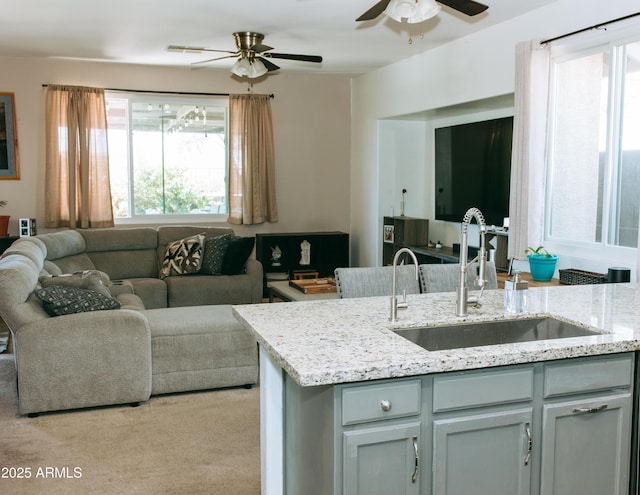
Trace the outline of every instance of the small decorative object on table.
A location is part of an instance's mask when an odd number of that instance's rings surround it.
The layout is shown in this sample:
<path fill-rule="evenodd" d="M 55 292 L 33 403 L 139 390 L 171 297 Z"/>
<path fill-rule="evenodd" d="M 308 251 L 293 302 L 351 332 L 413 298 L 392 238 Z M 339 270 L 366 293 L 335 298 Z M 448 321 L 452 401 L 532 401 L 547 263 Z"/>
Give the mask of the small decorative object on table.
<path fill-rule="evenodd" d="M 407 189 L 405 188 L 402 189 L 401 209 L 401 216 L 404 216 L 405 214 L 405 196 L 407 192 Z"/>
<path fill-rule="evenodd" d="M 317 270 L 310 269 L 308 270 L 293 270 L 292 280 L 314 279 L 318 279 L 319 274 Z"/>
<path fill-rule="evenodd" d="M 335 280 L 328 278 L 323 278 L 321 279 L 290 280 L 289 285 L 297 289 L 306 294 L 316 294 L 337 292 Z"/>
<path fill-rule="evenodd" d="M 272 266 L 281 266 L 281 264 L 280 260 L 282 255 L 282 251 L 278 245 L 275 245 L 277 246 L 271 248 L 272 254 Z"/>
<path fill-rule="evenodd" d="M 383 238 L 384 242 L 389 243 L 393 243 L 394 241 L 394 225 L 384 225 L 384 229 Z"/>
<path fill-rule="evenodd" d="M 528 247 L 525 251 L 529 261 L 532 279 L 536 281 L 550 281 L 555 271 L 558 256 L 550 254 L 543 246 L 539 246 L 536 248 Z"/>
<path fill-rule="evenodd" d="M 309 265 L 311 261 L 310 262 L 311 256 L 311 245 L 309 241 L 305 240 L 304 239 L 300 245 L 301 249 L 301 258 L 299 264 L 302 265 Z"/>
<path fill-rule="evenodd" d="M 20 237 L 27 237 L 37 235 L 36 226 L 36 220 L 29 218 L 19 218 L 19 233 Z"/>

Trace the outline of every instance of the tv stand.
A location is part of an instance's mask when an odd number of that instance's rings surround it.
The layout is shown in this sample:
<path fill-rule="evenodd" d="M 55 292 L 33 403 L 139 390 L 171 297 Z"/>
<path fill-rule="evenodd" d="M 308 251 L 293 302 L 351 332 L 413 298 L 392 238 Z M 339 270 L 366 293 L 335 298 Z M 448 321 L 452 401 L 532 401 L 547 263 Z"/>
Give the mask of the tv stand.
<path fill-rule="evenodd" d="M 413 245 L 408 247 L 417 255 L 419 263 L 423 264 L 444 263 L 459 263 L 459 252 L 448 246 L 444 246 L 437 248 L 425 245 Z M 487 232 L 486 237 L 487 247 L 494 238 L 496 239 L 493 259 L 497 271 L 509 272 L 510 262 L 507 255 L 508 247 L 508 232 L 504 231 L 491 230 Z M 478 251 L 478 247 L 468 247 L 468 259 L 472 259 L 477 256 Z"/>
<path fill-rule="evenodd" d="M 452 247 L 448 246 L 444 246 L 438 248 L 426 245 L 422 246 L 409 246 L 416 256 L 420 264 L 452 264 L 459 263 L 459 251 L 454 251 Z M 474 247 L 468 247 L 468 259 L 472 259 L 478 255 L 478 248 Z"/>

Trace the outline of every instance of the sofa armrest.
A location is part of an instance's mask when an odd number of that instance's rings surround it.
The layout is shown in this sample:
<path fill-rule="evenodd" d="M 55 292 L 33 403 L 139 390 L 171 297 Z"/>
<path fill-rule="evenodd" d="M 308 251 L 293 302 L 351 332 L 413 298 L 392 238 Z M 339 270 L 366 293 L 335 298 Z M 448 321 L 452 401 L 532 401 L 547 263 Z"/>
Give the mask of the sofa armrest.
<path fill-rule="evenodd" d="M 81 313 L 49 318 L 24 325 L 16 331 L 14 344 L 18 377 L 19 409 L 22 414 L 39 412 L 145 401 L 149 398 L 151 390 L 151 341 L 149 323 L 140 312 L 122 309 Z"/>
<path fill-rule="evenodd" d="M 262 263 L 254 258 L 248 258 L 246 265 L 246 274 L 251 278 L 252 290 L 251 303 L 261 303 L 263 294 L 263 268 Z"/>

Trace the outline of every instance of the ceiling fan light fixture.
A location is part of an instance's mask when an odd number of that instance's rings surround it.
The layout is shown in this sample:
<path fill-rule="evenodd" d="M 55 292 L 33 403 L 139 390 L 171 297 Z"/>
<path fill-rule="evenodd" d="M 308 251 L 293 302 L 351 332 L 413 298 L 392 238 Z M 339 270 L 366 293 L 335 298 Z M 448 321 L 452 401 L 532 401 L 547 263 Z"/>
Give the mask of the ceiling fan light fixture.
<path fill-rule="evenodd" d="M 391 0 L 384 12 L 384 14 L 397 22 L 402 22 L 402 19 L 407 19 L 407 23 L 417 23 L 425 21 L 437 15 L 440 10 L 440 6 L 433 0 Z"/>
<path fill-rule="evenodd" d="M 398 22 L 402 22 L 402 19 L 411 17 L 415 15 L 416 9 L 416 0 L 391 0 L 384 12 L 385 15 Z"/>
<path fill-rule="evenodd" d="M 267 73 L 268 71 L 265 65 L 259 60 L 250 61 L 247 57 L 242 57 L 236 61 L 231 70 L 232 73 L 240 77 L 246 77 L 250 79 L 257 78 Z"/>
<path fill-rule="evenodd" d="M 258 60 L 254 60 L 251 65 L 252 71 L 251 69 L 251 74 L 248 78 L 256 78 L 261 76 L 267 73 L 269 71 L 268 70 L 262 61 Z"/>
<path fill-rule="evenodd" d="M 416 4 L 416 12 L 414 16 L 407 19 L 407 23 L 418 23 L 423 22 L 436 16 L 440 12 L 441 8 L 439 4 L 437 4 L 435 0 L 419 0 Z"/>
<path fill-rule="evenodd" d="M 234 64 L 231 70 L 232 73 L 240 77 L 247 77 L 251 70 L 251 64 L 247 58 L 242 57 L 237 60 Z"/>

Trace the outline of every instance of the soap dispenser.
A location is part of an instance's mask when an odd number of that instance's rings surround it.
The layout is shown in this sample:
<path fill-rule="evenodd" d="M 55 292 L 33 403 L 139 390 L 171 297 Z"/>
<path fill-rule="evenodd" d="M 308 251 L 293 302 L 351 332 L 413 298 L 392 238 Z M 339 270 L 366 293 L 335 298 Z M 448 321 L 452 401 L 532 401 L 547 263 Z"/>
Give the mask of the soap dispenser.
<path fill-rule="evenodd" d="M 506 312 L 513 313 L 524 313 L 528 311 L 527 304 L 527 296 L 528 282 L 521 279 L 519 271 L 515 271 L 513 278 L 505 282 L 504 297 L 504 308 Z"/>

